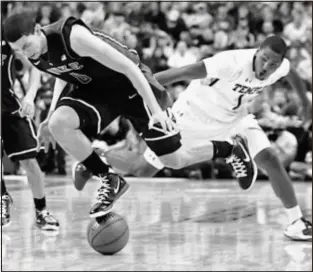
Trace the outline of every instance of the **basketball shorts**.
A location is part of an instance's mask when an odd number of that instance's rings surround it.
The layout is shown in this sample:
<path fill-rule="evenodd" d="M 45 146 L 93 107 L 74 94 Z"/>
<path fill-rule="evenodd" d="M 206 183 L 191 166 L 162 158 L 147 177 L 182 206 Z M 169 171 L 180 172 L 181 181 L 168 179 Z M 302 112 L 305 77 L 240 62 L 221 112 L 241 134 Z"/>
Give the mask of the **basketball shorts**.
<path fill-rule="evenodd" d="M 77 87 L 76 89 L 60 99 L 58 103 L 57 107 L 64 106 L 68 106 L 74 109 L 80 118 L 80 128 L 85 135 L 90 138 L 98 134 L 119 116 L 122 115 L 130 120 L 140 135 L 146 142 L 149 147 L 154 151 L 157 156 L 161 156 L 172 153 L 179 149 L 181 145 L 180 141 L 181 137 L 178 131 L 172 133 L 164 132 L 161 128 L 149 129 L 148 125 L 151 115 L 142 98 L 134 88 L 130 81 L 126 81 L 126 85 L 117 87 L 112 84 L 106 85 L 102 83 Z M 142 70 L 146 77 L 162 108 L 164 109 L 171 105 L 170 97 L 161 85 L 156 81 L 148 67 L 143 66 Z"/>
<path fill-rule="evenodd" d="M 3 148 L 9 158 L 13 161 L 18 161 L 33 158 L 35 158 L 37 154 L 37 148 L 38 144 L 36 132 L 36 128 L 33 122 L 28 118 L 23 118 L 18 116 L 8 115 L 2 115 L 2 130 Z"/>
<path fill-rule="evenodd" d="M 249 150 L 253 158 L 264 149 L 271 147 L 271 144 L 267 136 L 260 126 L 255 118 L 253 114 L 245 115 L 233 121 L 235 122 L 224 123 L 214 118 L 214 112 L 212 112 L 212 118 L 206 118 L 205 122 L 199 119 L 187 105 L 183 103 L 181 104 L 175 103 L 173 107 L 173 112 L 176 118 L 177 124 L 182 138 L 181 143 L 191 154 L 193 149 L 198 149 L 202 147 L 204 148 L 208 146 L 208 141 L 228 141 L 231 143 L 231 137 L 236 134 L 241 134 L 247 138 Z"/>

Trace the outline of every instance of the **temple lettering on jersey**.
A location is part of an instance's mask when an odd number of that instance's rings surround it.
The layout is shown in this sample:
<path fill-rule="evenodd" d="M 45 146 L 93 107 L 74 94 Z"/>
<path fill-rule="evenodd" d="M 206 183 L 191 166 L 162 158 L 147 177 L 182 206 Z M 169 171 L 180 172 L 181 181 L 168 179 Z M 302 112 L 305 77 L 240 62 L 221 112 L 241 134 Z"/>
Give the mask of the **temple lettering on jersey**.
<path fill-rule="evenodd" d="M 262 91 L 264 87 L 258 87 L 252 88 L 236 83 L 234 87 L 232 89 L 233 91 L 243 94 L 256 94 L 261 92 Z"/>

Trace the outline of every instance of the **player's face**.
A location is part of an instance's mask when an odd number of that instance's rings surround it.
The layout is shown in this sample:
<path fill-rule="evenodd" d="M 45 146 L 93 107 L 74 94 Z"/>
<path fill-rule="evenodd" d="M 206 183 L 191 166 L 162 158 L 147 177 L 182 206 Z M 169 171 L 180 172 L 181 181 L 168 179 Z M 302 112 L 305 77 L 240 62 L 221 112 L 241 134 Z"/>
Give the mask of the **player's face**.
<path fill-rule="evenodd" d="M 36 27 L 34 33 L 30 35 L 24 35 L 19 39 L 15 42 L 11 43 L 9 43 L 12 49 L 21 53 L 25 56 L 30 59 L 38 59 L 42 53 L 43 49 L 43 47 L 40 28 Z"/>
<path fill-rule="evenodd" d="M 256 78 L 260 80 L 264 80 L 266 79 L 278 69 L 281 64 L 283 60 L 282 56 L 279 54 L 275 52 L 268 47 L 261 49 L 256 53 L 255 63 L 254 64 L 255 70 L 255 74 Z"/>

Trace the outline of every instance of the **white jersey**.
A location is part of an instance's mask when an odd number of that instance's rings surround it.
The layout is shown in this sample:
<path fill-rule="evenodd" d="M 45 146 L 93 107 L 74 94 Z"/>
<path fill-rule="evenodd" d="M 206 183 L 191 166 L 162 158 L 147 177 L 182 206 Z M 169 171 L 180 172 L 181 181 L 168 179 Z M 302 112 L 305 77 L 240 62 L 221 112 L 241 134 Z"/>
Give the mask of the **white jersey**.
<path fill-rule="evenodd" d="M 247 114 L 247 104 L 251 101 L 267 86 L 271 85 L 289 73 L 290 68 L 290 64 L 288 60 L 284 59 L 280 67 L 267 79 L 262 81 L 257 79 L 253 70 L 253 60 L 257 49 L 245 49 L 241 50 L 234 50 L 221 52 L 212 57 L 203 60 L 207 71 L 207 77 L 204 79 L 192 81 L 176 102 L 176 104 L 181 104 L 186 103 L 197 117 L 205 121 L 206 118 L 210 119 L 214 118 L 218 122 L 230 123 Z"/>

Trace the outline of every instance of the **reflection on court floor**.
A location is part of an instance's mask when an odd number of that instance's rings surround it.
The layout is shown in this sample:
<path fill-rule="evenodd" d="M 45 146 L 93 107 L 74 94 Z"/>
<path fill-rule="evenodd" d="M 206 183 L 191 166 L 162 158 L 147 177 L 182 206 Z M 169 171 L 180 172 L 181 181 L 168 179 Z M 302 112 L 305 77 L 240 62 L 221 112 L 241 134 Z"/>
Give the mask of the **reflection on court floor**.
<path fill-rule="evenodd" d="M 94 199 L 97 183 L 91 181 L 82 192 L 75 191 L 69 178 L 47 177 L 47 196 L 49 208 L 59 220 L 61 225 L 59 233 L 55 236 L 48 235 L 37 229 L 34 225 L 33 201 L 29 190 L 23 181 L 15 179 L 7 182 L 8 188 L 15 200 L 12 212 L 12 225 L 2 230 L 2 271 L 36 271 L 63 270 L 80 271 L 84 270 L 101 271 L 179 270 L 188 271 L 239 270 L 243 271 L 270 270 L 291 270 L 312 271 L 312 244 L 307 242 L 292 242 L 283 236 L 283 231 L 288 219 L 281 204 L 274 194 L 268 182 L 257 182 L 250 192 L 242 192 L 234 181 L 193 181 L 181 179 L 142 179 L 130 178 L 131 190 L 115 205 L 115 210 L 126 218 L 130 227 L 130 240 L 127 246 L 119 253 L 113 256 L 102 256 L 91 249 L 86 238 L 86 228 L 89 221 L 88 213 Z M 307 217 L 311 218 L 312 210 L 312 183 L 294 183 L 301 208 Z"/>

